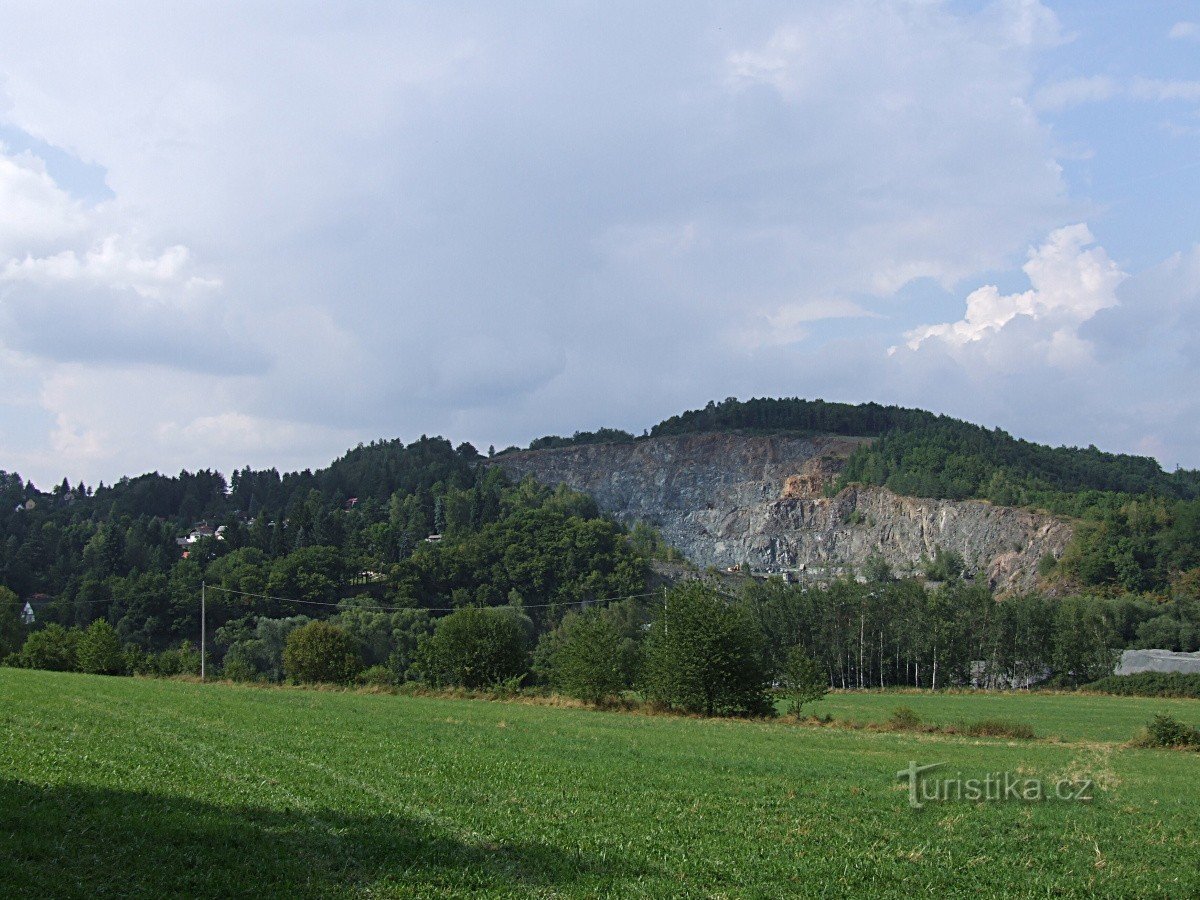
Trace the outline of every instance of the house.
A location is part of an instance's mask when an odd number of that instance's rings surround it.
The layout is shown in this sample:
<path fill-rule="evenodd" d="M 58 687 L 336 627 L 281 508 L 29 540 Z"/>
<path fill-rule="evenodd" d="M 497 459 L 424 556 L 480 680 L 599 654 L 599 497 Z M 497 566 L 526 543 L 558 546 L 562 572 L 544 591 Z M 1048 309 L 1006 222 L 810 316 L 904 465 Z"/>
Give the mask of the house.
<path fill-rule="evenodd" d="M 214 538 L 217 540 L 225 540 L 225 533 L 227 529 L 224 525 L 219 526 L 215 529 L 206 524 L 197 525 L 186 537 L 179 537 L 175 539 L 177 546 L 182 548 L 194 544 L 200 540 L 206 538 Z"/>
<path fill-rule="evenodd" d="M 35 615 L 32 605 L 28 602 L 26 602 L 21 617 L 23 623 L 27 626 L 33 625 L 35 621 Z"/>
<path fill-rule="evenodd" d="M 430 543 L 436 544 L 442 540 L 442 534 L 431 534 L 424 539 L 425 542 Z"/>

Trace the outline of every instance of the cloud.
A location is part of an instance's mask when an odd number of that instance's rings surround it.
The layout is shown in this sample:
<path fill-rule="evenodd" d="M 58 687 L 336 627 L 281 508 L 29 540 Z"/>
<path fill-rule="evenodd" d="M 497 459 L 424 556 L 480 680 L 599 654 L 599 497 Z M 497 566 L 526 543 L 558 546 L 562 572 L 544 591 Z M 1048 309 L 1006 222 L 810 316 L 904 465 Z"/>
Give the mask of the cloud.
<path fill-rule="evenodd" d="M 1195 41 L 1200 40 L 1200 24 L 1192 21 L 1179 21 L 1172 26 L 1168 34 L 1171 39 L 1184 40 L 1191 40 Z"/>
<path fill-rule="evenodd" d="M 1040 110 L 1051 111 L 1059 111 L 1085 103 L 1106 101 L 1117 95 L 1120 86 L 1111 78 L 1106 76 L 1092 76 L 1068 79 L 1050 84 L 1040 89 L 1035 96 L 1033 105 Z"/>
<path fill-rule="evenodd" d="M 42 160 L 28 152 L 10 154 L 0 145 L 0 256 L 0 260 L 23 253 L 36 252 L 77 236 L 86 229 L 86 219 L 82 206 L 61 189 L 49 175 Z"/>
<path fill-rule="evenodd" d="M 786 304 L 764 315 L 761 320 L 750 325 L 743 333 L 743 339 L 747 347 L 794 344 L 807 338 L 811 333 L 810 326 L 816 323 L 840 319 L 881 318 L 880 314 L 864 308 L 860 303 L 844 298 L 829 298 Z"/>
<path fill-rule="evenodd" d="M 1191 102 L 1200 101 L 1200 81 L 1153 79 L 1139 76 L 1125 81 L 1119 81 L 1107 76 L 1092 76 L 1069 79 L 1052 83 L 1039 89 L 1034 98 L 1034 107 L 1041 111 L 1059 112 L 1082 104 L 1104 102 L 1117 98 L 1149 102 Z"/>
<path fill-rule="evenodd" d="M 82 254 L 68 249 L 50 256 L 9 259 L 0 269 L 0 334 L 7 348 L 50 360 L 111 365 L 149 364 L 212 373 L 235 374 L 262 373 L 268 361 L 257 347 L 235 338 L 226 327 L 220 280 L 192 273 L 187 247 L 173 246 L 156 255 L 145 255 L 116 236 L 109 236 Z"/>
<path fill-rule="evenodd" d="M 0 347 L 0 463 L 44 480 L 109 478 L 145 467 L 320 464 L 360 439 L 442 432 L 486 446 L 606 423 L 636 428 L 715 396 L 800 392 L 844 399 L 903 399 L 1052 436 L 1060 434 L 1017 365 L 1066 381 L 1083 366 L 1098 312 L 1087 318 L 1082 273 L 1099 248 L 1050 240 L 1029 300 L 993 275 L 1017 267 L 1026 248 L 1069 221 L 1105 224 L 1085 195 L 1071 196 L 1059 165 L 1061 138 L 1039 116 L 1108 90 L 1102 82 L 1034 93 L 1069 38 L 1045 4 L 846 1 L 672 10 L 659 7 L 356 6 L 321 9 L 155 6 L 115 11 L 81 4 L 68 16 L 32 7 L 0 35 L 7 123 L 38 140 L 28 156 L 6 153 L 41 231 L 1 218 Z M 96 168 L 112 195 L 90 206 L 38 158 L 51 145 Z M 888 358 L 886 349 L 925 321 L 948 329 Z M 1138 83 L 1143 94 L 1185 95 L 1186 89 Z M 1081 387 L 1076 407 L 1095 411 L 1094 396 Z M 970 294 L 969 288 L 991 282 L 996 296 Z M 1113 78 L 1114 97 L 1135 84 Z"/>
<path fill-rule="evenodd" d="M 978 352 L 971 346 L 997 341 L 1007 329 L 1021 332 L 1021 347 L 1008 346 L 1026 360 L 1040 357 L 1051 365 L 1072 367 L 1088 359 L 1089 347 L 1079 334 L 1079 327 L 1101 311 L 1117 305 L 1117 288 L 1126 277 L 1101 247 L 1091 246 L 1095 241 L 1087 225 L 1079 224 L 1055 230 L 1041 247 L 1031 249 L 1024 269 L 1032 288 L 1019 294 L 1002 294 L 994 284 L 981 287 L 967 296 L 965 316 L 959 321 L 921 327 L 906 333 L 906 346 L 915 352 L 928 342 L 939 341 L 956 353 Z"/>

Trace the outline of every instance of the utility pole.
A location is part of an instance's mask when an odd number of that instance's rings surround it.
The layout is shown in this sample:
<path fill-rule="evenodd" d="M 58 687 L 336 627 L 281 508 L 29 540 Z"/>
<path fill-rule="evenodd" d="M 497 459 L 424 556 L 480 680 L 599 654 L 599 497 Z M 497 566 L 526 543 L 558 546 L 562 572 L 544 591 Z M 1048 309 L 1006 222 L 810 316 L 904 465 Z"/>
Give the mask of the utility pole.
<path fill-rule="evenodd" d="M 200 648 L 200 675 L 202 683 L 205 679 L 206 673 L 206 584 L 202 580 L 201 599 L 201 625 Z"/>

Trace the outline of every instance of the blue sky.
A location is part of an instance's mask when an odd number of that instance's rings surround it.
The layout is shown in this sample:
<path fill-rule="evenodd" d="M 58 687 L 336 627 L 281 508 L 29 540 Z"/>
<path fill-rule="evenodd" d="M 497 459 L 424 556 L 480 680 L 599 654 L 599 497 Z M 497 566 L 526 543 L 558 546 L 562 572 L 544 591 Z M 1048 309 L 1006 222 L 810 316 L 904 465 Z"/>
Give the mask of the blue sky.
<path fill-rule="evenodd" d="M 789 395 L 902 403 L 960 416 L 1037 440 L 1156 455 L 1165 466 L 1200 466 L 1200 3 L 872 2 L 826 3 L 526 4 L 5 3 L 0 8 L 0 466 L 44 483 L 207 466 L 318 466 L 360 440 L 439 433 L 485 447 L 608 424 L 638 430 L 680 410 L 732 395 Z"/>

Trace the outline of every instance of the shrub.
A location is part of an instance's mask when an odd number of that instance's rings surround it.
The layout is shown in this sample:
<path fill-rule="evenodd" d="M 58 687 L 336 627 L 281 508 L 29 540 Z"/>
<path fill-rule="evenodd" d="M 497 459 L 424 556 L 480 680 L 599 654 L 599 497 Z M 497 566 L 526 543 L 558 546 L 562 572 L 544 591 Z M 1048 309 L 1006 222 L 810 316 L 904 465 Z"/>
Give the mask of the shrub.
<path fill-rule="evenodd" d="M 549 657 L 549 680 L 553 686 L 569 696 L 592 703 L 599 703 L 605 699 L 618 694 L 626 687 L 621 658 L 622 638 L 616 626 L 597 609 L 567 616 L 560 628 L 555 647 Z"/>
<path fill-rule="evenodd" d="M 233 681 L 249 682 L 256 681 L 263 677 L 252 663 L 236 654 L 228 654 L 222 670 L 223 677 Z"/>
<path fill-rule="evenodd" d="M 1200 730 L 1182 723 L 1168 715 L 1161 714 L 1155 716 L 1147 725 L 1141 736 L 1135 740 L 1135 745 L 1143 747 L 1182 748 L 1200 748 Z"/>
<path fill-rule="evenodd" d="M 56 623 L 51 623 L 41 630 L 35 631 L 26 639 L 18 658 L 20 667 L 58 671 L 75 671 L 77 664 L 77 648 L 80 632 L 76 629 L 66 629 Z"/>
<path fill-rule="evenodd" d="M 891 715 L 885 724 L 889 728 L 895 730 L 915 730 L 920 728 L 922 723 L 920 717 L 909 706 L 898 706 L 893 711 Z"/>
<path fill-rule="evenodd" d="M 179 675 L 198 675 L 200 668 L 200 652 L 188 641 L 184 641 L 176 648 L 171 648 L 149 656 L 147 664 L 150 672 L 161 677 L 171 677 Z"/>
<path fill-rule="evenodd" d="M 963 729 L 965 734 L 978 737 L 1006 737 L 1027 740 L 1035 739 L 1035 732 L 1030 724 L 994 718 L 987 718 L 968 725 Z"/>
<path fill-rule="evenodd" d="M 361 684 L 378 687 L 392 686 L 396 680 L 393 671 L 386 665 L 376 664 L 361 671 L 357 677 L 357 681 Z"/>
<path fill-rule="evenodd" d="M 126 674 L 125 660 L 117 633 L 113 627 L 104 619 L 98 619 L 86 628 L 78 639 L 76 651 L 77 668 L 82 672 L 92 674 L 117 675 Z"/>
<path fill-rule="evenodd" d="M 790 700 L 789 712 L 793 715 L 799 715 L 804 704 L 817 701 L 823 698 L 828 692 L 828 684 L 824 673 L 800 645 L 793 646 L 787 656 L 784 669 L 779 680 L 783 696 Z"/>
<path fill-rule="evenodd" d="M 488 608 L 468 607 L 451 614 L 439 621 L 432 635 L 425 639 L 419 647 L 417 666 L 426 679 L 435 683 L 465 687 L 473 689 L 498 686 L 511 679 L 523 677 L 529 670 L 528 636 L 527 619 L 514 608 Z"/>
<path fill-rule="evenodd" d="M 288 634 L 284 650 L 284 671 L 289 678 L 302 682 L 350 683 L 363 668 L 361 656 L 355 642 L 342 629 L 323 621 L 311 621 Z"/>
<path fill-rule="evenodd" d="M 1146 672 L 1130 675 L 1115 675 L 1092 682 L 1084 686 L 1085 690 L 1116 695 L 1174 697 L 1200 699 L 1200 673 L 1173 673 Z"/>

